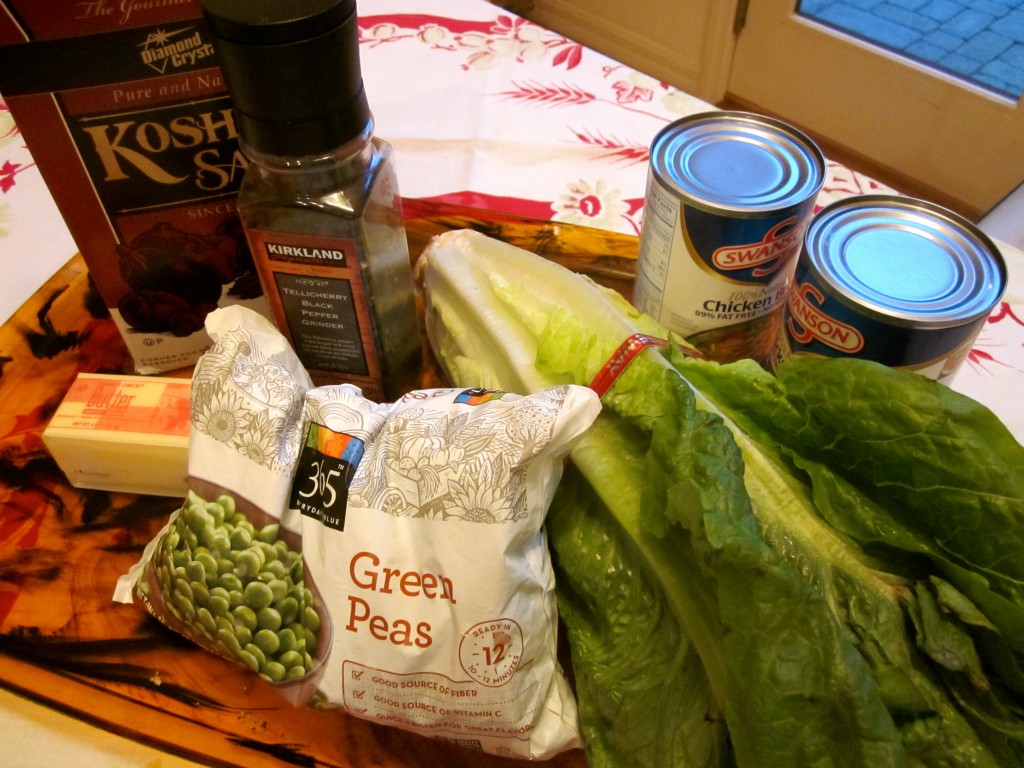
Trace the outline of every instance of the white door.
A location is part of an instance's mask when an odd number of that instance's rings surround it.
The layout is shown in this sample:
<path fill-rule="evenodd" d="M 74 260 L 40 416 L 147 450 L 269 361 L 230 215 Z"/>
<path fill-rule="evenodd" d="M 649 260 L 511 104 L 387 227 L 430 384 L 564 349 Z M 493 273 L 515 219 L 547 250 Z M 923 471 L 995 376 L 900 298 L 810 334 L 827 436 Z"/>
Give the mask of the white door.
<path fill-rule="evenodd" d="M 797 10 L 814 11 L 813 0 L 749 0 L 745 23 L 738 36 L 728 88 L 730 95 L 759 109 L 785 117 L 789 121 L 933 190 L 936 201 L 952 204 L 967 215 L 976 218 L 1024 181 L 1024 103 L 1019 92 L 1011 96 L 953 75 L 820 22 Z M 1019 41 L 1019 53 L 1024 57 L 1024 40 Z M 1024 14 L 1024 6 L 1013 12 Z"/>

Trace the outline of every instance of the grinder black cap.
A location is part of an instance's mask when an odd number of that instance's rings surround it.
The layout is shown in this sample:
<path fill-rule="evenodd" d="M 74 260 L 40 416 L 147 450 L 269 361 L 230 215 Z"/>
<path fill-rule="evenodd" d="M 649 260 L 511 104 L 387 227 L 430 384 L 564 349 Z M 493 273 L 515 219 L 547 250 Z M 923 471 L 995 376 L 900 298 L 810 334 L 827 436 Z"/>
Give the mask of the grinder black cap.
<path fill-rule="evenodd" d="M 353 139 L 366 129 L 371 119 L 361 77 L 355 0 L 200 0 L 213 40 L 214 46 L 236 114 L 239 133 L 243 142 L 261 153 L 282 156 L 315 155 L 325 153 Z"/>

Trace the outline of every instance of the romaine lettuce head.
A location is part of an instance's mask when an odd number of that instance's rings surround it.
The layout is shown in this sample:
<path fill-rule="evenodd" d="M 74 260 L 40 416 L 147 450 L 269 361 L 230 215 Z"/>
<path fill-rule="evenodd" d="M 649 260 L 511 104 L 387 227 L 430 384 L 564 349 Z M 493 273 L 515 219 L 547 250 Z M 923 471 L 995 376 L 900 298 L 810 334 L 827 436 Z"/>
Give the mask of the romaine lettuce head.
<path fill-rule="evenodd" d="M 603 766 L 787 766 L 1024 766 L 1021 587 L 1024 551 L 1023 449 L 989 411 L 925 377 L 857 361 L 793 359 L 772 376 L 750 362 L 724 366 L 645 348 L 602 398 L 603 413 L 578 443 L 549 519 L 561 610 L 567 624 L 590 763 Z M 617 295 L 542 258 L 475 234 L 451 233 L 424 254 L 430 341 L 455 383 L 525 390 L 569 381 L 587 385 L 632 333 L 670 336 Z"/>

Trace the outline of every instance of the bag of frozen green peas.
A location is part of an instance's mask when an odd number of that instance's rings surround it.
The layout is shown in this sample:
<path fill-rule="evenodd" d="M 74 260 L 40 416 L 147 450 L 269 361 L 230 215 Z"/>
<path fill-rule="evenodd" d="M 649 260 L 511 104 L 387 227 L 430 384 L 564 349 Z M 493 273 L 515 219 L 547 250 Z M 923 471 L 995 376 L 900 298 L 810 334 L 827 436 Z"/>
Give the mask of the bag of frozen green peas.
<path fill-rule="evenodd" d="M 592 389 L 568 385 L 523 395 L 484 389 L 441 388 L 410 391 L 393 404 L 370 401 L 352 384 L 314 387 L 283 336 L 260 315 L 233 306 L 210 313 L 206 326 L 215 344 L 197 363 L 192 388 L 188 495 L 130 572 L 119 580 L 115 600 L 140 602 L 167 626 L 274 684 L 291 703 L 340 708 L 357 717 L 496 755 L 541 761 L 580 744 L 576 699 L 557 657 L 557 608 L 544 522 L 567 452 L 598 415 L 601 401 Z"/>

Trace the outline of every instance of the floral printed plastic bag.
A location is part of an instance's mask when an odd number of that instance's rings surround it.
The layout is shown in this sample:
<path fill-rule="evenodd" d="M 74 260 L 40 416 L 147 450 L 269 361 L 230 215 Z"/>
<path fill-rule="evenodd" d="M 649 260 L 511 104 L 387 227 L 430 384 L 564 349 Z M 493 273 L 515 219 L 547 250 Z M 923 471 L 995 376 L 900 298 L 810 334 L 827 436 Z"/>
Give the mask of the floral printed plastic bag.
<path fill-rule="evenodd" d="M 292 508 L 299 512 L 307 571 L 322 590 L 332 624 L 331 647 L 320 693 L 354 715 L 500 755 L 541 760 L 579 744 L 576 703 L 556 657 L 557 618 L 553 576 L 543 525 L 568 450 L 601 410 L 596 393 L 584 387 L 565 386 L 523 397 L 492 391 L 447 389 L 414 391 L 393 405 L 379 405 L 363 398 L 358 389 L 344 385 L 311 390 L 306 397 L 307 438 L 292 494 Z"/>
<path fill-rule="evenodd" d="M 245 665 L 279 686 L 280 692 L 294 704 L 305 704 L 315 693 L 327 644 L 319 642 L 326 630 L 321 626 L 322 602 L 314 584 L 304 577 L 298 517 L 288 520 L 288 501 L 303 438 L 302 417 L 305 393 L 314 386 L 288 342 L 268 320 L 250 310 L 235 306 L 216 310 L 207 317 L 207 329 L 215 344 L 197 362 L 192 383 L 189 455 L 189 493 L 181 508 L 147 547 L 140 561 L 117 582 L 114 600 L 131 603 L 136 598 L 162 623 L 211 651 Z"/>
<path fill-rule="evenodd" d="M 349 385 L 315 388 L 284 337 L 263 316 L 232 306 L 210 313 L 206 326 L 215 343 L 197 362 L 192 387 L 188 498 L 116 587 L 114 600 L 141 603 L 162 622 L 208 650 L 245 665 L 275 685 L 291 703 L 341 707 L 356 716 L 499 755 L 539 760 L 579 745 L 576 702 L 556 655 L 557 616 L 553 574 L 543 524 L 569 448 L 596 418 L 601 404 L 594 390 L 570 385 L 525 396 L 481 390 L 437 389 L 410 392 L 394 404 L 377 404 Z"/>

